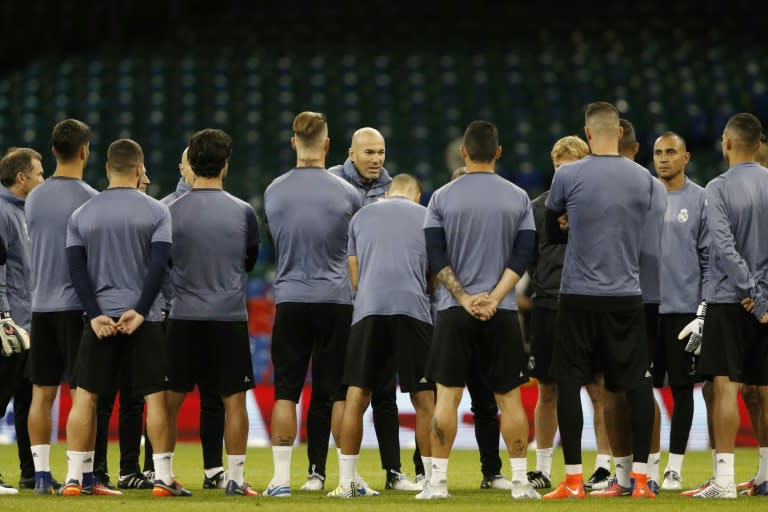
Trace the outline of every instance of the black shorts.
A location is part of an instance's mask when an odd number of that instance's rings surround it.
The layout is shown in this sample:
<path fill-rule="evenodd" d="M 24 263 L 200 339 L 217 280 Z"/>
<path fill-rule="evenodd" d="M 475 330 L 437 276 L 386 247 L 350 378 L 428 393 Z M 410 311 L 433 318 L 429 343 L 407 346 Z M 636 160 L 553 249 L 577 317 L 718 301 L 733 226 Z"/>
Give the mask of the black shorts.
<path fill-rule="evenodd" d="M 322 396 L 329 396 L 332 401 L 344 401 L 346 394 L 346 387 L 342 382 L 347 342 L 349 337 L 352 314 L 352 306 L 343 304 L 282 302 L 277 304 L 273 329 L 271 351 L 274 373 L 275 399 L 298 402 L 305 383 L 310 360 L 312 364 L 312 385 L 319 390 Z"/>
<path fill-rule="evenodd" d="M 251 389 L 254 385 L 253 369 L 247 321 L 203 321 L 168 319 L 166 334 L 169 352 L 168 367 L 168 389 L 179 392 L 191 392 L 197 384 L 201 389 L 223 397 Z"/>
<path fill-rule="evenodd" d="M 728 376 L 731 381 L 760 386 L 768 385 L 768 325 L 760 323 L 739 304 L 708 304 L 704 324 L 703 339 L 698 371 L 701 377 L 708 379 L 718 376 Z"/>
<path fill-rule="evenodd" d="M 616 297 L 602 297 L 561 294 L 556 326 L 561 334 L 556 340 L 550 375 L 554 378 L 584 383 L 588 381 L 598 367 L 604 375 L 606 390 L 617 392 L 631 390 L 637 387 L 643 379 L 651 377 L 648 357 L 644 307 L 640 296 Z"/>
<path fill-rule="evenodd" d="M 57 312 L 32 312 L 31 318 L 30 335 L 31 342 L 26 372 L 27 377 L 33 384 L 41 386 L 58 386 L 65 376 L 71 388 L 77 387 L 76 374 L 77 357 L 81 340 L 83 334 L 84 318 L 82 309 Z"/>
<path fill-rule="evenodd" d="M 489 321 L 481 321 L 471 316 L 461 307 L 454 307 L 439 311 L 427 364 L 427 378 L 435 382 L 450 387 L 464 387 L 473 364 L 477 367 L 481 378 L 494 393 L 505 393 L 529 381 L 527 366 L 528 359 L 524 346 L 517 311 L 499 309 Z"/>
<path fill-rule="evenodd" d="M 659 388 L 668 385 L 672 387 L 686 387 L 702 381 L 693 371 L 694 367 L 693 354 L 685 351 L 685 347 L 688 339 L 678 340 L 678 333 L 696 317 L 694 313 L 688 314 L 659 314 L 659 338 L 663 349 L 658 351 L 654 363 L 654 386 Z"/>
<path fill-rule="evenodd" d="M 132 335 L 119 334 L 99 340 L 88 322 L 84 328 L 78 356 L 77 379 L 79 386 L 86 391 L 100 395 L 114 393 L 116 379 L 120 377 L 121 372 L 130 372 L 130 383 L 134 396 L 146 396 L 166 389 L 167 367 L 166 360 L 167 356 L 166 345 L 160 323 L 145 321 Z"/>
<path fill-rule="evenodd" d="M 538 306 L 534 303 L 531 314 L 530 331 L 530 342 L 531 344 L 529 362 L 529 372 L 531 376 L 543 382 L 551 382 L 552 380 L 549 374 L 556 333 L 556 324 L 557 310 Z"/>
<path fill-rule="evenodd" d="M 435 385 L 425 378 L 425 368 L 432 335 L 432 325 L 406 315 L 370 315 L 352 325 L 347 350 L 343 383 L 349 386 L 355 386 L 374 391 L 385 390 L 395 374 L 397 374 L 401 391 L 409 393 L 435 389 Z"/>

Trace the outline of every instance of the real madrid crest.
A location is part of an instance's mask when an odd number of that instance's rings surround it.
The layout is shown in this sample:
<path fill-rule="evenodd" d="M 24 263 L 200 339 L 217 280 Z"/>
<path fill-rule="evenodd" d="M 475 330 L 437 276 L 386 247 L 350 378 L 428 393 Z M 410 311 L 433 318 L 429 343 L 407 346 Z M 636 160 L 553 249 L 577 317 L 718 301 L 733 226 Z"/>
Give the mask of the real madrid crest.
<path fill-rule="evenodd" d="M 688 210 L 684 208 L 679 211 L 677 218 L 678 222 L 683 223 L 687 222 L 688 218 Z"/>

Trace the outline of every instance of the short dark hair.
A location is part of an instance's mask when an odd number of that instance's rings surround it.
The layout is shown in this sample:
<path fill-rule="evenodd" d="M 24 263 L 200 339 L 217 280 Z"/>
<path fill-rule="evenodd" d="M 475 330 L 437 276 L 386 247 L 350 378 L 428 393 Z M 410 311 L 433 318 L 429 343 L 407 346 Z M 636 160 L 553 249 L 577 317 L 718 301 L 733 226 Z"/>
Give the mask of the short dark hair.
<path fill-rule="evenodd" d="M 225 167 L 232 151 L 232 140 L 230 136 L 222 130 L 210 128 L 206 128 L 195 133 L 190 140 L 187 154 L 190 165 L 195 175 L 207 178 L 214 178 L 220 175 L 222 171 Z"/>
<path fill-rule="evenodd" d="M 107 164 L 109 169 L 120 173 L 128 171 L 135 168 L 143 163 L 144 159 L 144 154 L 140 145 L 132 139 L 118 139 L 110 144 L 107 153 Z"/>
<path fill-rule="evenodd" d="M 495 124 L 487 121 L 477 120 L 469 124 L 465 131 L 464 135 L 463 144 L 469 158 L 474 162 L 490 162 L 494 160 L 499 144 L 498 130 Z"/>
<path fill-rule="evenodd" d="M 56 158 L 61 161 L 66 162 L 74 159 L 78 154 L 81 148 L 90 143 L 91 134 L 91 130 L 89 126 L 83 122 L 76 119 L 65 119 L 55 125 L 52 134 L 52 144 Z"/>
<path fill-rule="evenodd" d="M 675 137 L 680 143 L 682 147 L 683 151 L 687 151 L 687 145 L 685 139 L 681 135 L 673 131 L 669 130 L 660 134 L 658 137 L 659 138 Z"/>
<path fill-rule="evenodd" d="M 612 113 L 618 118 L 620 117 L 618 109 L 612 104 L 608 102 L 599 101 L 588 104 L 585 111 L 585 122 L 588 122 L 590 118 L 596 115 L 601 114 L 607 114 Z"/>
<path fill-rule="evenodd" d="M 620 117 L 619 123 L 623 130 L 622 136 L 619 140 L 619 151 L 621 152 L 632 151 L 637 143 L 636 132 L 634 126 L 629 120 Z"/>
<path fill-rule="evenodd" d="M 40 153 L 30 148 L 11 148 L 0 161 L 0 184 L 6 187 L 12 186 L 16 181 L 16 176 L 20 171 L 28 175 L 32 171 L 33 160 L 37 160 L 42 162 L 42 157 Z"/>
<path fill-rule="evenodd" d="M 734 140 L 735 145 L 741 149 L 756 149 L 760 143 L 760 138 L 762 134 L 762 127 L 761 123 L 757 117 L 750 113 L 738 113 L 731 116 L 726 125 L 725 130 L 731 135 Z"/>

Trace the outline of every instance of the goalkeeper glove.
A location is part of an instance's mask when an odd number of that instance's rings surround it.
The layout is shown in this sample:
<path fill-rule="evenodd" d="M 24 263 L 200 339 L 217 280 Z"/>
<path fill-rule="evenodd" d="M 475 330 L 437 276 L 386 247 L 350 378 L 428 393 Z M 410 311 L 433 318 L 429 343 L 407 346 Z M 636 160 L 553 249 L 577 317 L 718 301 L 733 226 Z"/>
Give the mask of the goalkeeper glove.
<path fill-rule="evenodd" d="M 20 353 L 30 349 L 30 344 L 29 335 L 26 330 L 16 324 L 11 317 L 9 312 L 2 312 L 0 315 L 0 349 L 3 356 L 8 357 L 14 354 Z"/>
<path fill-rule="evenodd" d="M 678 335 L 678 339 L 681 340 L 690 335 L 689 339 L 685 347 L 686 351 L 698 356 L 700 353 L 702 340 L 704 321 L 707 307 L 706 302 L 702 301 L 700 305 L 698 306 L 695 319 L 693 320 L 682 329 Z"/>

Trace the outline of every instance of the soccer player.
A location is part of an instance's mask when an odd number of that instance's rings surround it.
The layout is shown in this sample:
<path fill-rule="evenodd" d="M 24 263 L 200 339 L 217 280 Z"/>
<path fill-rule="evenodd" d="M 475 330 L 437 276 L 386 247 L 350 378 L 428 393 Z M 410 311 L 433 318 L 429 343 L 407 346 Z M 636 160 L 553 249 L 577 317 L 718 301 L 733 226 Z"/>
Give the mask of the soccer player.
<path fill-rule="evenodd" d="M 530 201 L 525 191 L 495 174 L 495 165 L 502 152 L 496 125 L 478 119 L 467 126 L 460 151 L 465 161 L 467 174 L 439 188 L 430 198 L 424 229 L 430 266 L 447 291 L 440 296 L 436 326 L 427 364 L 427 378 L 437 383 L 437 397 L 431 430 L 432 472 L 430 479 L 416 499 L 448 498 L 448 460 L 457 429 L 457 408 L 472 365 L 479 365 L 484 379 L 493 391 L 501 413 L 501 431 L 509 454 L 512 473 L 512 497 L 516 499 L 540 499 L 539 495 L 526 480 L 528 422 L 520 397 L 519 386 L 528 381 L 526 355 L 516 309 L 514 288 L 534 255 L 536 236 Z"/>
<path fill-rule="evenodd" d="M 761 428 L 759 419 L 762 408 L 757 392 L 756 386 L 742 384 L 741 389 L 743 400 L 748 410 L 753 428 L 755 434 L 760 448 L 768 448 L 768 431 Z M 757 152 L 755 153 L 754 160 L 763 167 L 768 168 L 768 138 L 764 132 L 760 137 L 761 145 Z M 754 477 L 746 481 L 737 484 L 737 490 L 749 493 L 754 486 Z"/>
<path fill-rule="evenodd" d="M 550 375 L 557 380 L 557 412 L 565 462 L 565 479 L 555 490 L 545 495 L 545 499 L 585 498 L 581 458 L 581 438 L 583 419 L 580 398 L 580 387 L 598 367 L 603 372 L 606 391 L 625 394 L 630 407 L 634 486 L 633 497 L 656 497 L 647 487 L 646 464 L 648 457 L 653 414 L 653 400 L 651 375 L 649 370 L 638 262 L 643 229 L 647 221 L 654 194 L 653 176 L 641 166 L 618 154 L 618 141 L 622 133 L 617 108 L 606 101 L 588 104 L 585 113 L 585 132 L 592 154 L 580 160 L 562 167 L 555 174 L 546 204 L 548 233 L 555 239 L 561 229 L 557 219 L 567 212 L 568 236 L 560 293 L 557 326 L 560 335 L 555 342 Z"/>
<path fill-rule="evenodd" d="M 72 285 L 66 261 L 66 244 L 67 222 L 72 212 L 95 195 L 97 191 L 81 180 L 88 160 L 91 128 L 78 119 L 65 119 L 54 126 L 52 133 L 52 152 L 56 160 L 56 168 L 52 176 L 30 193 L 25 203 L 25 219 L 31 245 L 32 302 L 31 333 L 35 340 L 30 349 L 26 372 L 33 386 L 28 424 L 35 474 L 34 488 L 37 495 L 50 494 L 61 485 L 52 478 L 50 467 L 51 412 L 59 384 L 65 374 L 73 397 L 77 392 L 75 368 L 83 327 L 83 308 Z M 92 473 L 92 461 L 83 468 L 86 473 Z M 93 489 L 97 493 L 101 490 L 97 484 Z"/>
<path fill-rule="evenodd" d="M 338 431 L 346 390 L 342 383 L 343 368 L 352 315 L 352 300 L 346 261 L 347 242 L 349 221 L 362 205 L 361 197 L 354 187 L 325 170 L 326 157 L 330 142 L 325 116 L 320 113 L 305 111 L 294 117 L 291 145 L 296 152 L 296 167 L 272 181 L 264 193 L 265 230 L 271 238 L 276 257 L 276 274 L 274 282 L 276 309 L 272 338 L 272 360 L 274 369 L 275 403 L 271 419 L 274 474 L 263 495 L 286 498 L 291 495 L 290 468 L 292 448 L 297 434 L 296 404 L 299 400 L 311 358 L 313 392 L 330 398 L 333 405 L 331 429 L 336 446 L 341 446 Z M 368 492 L 365 485 L 360 485 L 359 491 Z"/>
<path fill-rule="evenodd" d="M 344 382 L 348 387 L 340 429 L 341 447 L 339 486 L 328 496 L 346 498 L 358 495 L 355 479 L 363 432 L 362 419 L 374 391 L 388 385 L 398 377 L 401 391 L 409 393 L 416 412 L 416 436 L 425 468 L 431 468 L 429 430 L 435 401 L 434 384 L 427 381 L 424 371 L 432 333 L 428 281 L 434 282 L 428 274 L 426 248 L 422 228 L 427 208 L 420 206 L 421 186 L 413 176 L 399 173 L 393 180 L 385 198 L 357 212 L 350 223 L 347 257 L 352 288 L 356 291 L 351 331 L 345 366 Z"/>
<path fill-rule="evenodd" d="M 353 134 L 347 160 L 341 165 L 330 167 L 329 172 L 343 179 L 352 185 L 360 194 L 363 205 L 371 204 L 382 198 L 389 188 L 392 180 L 384 165 L 386 155 L 385 140 L 379 131 L 369 127 L 357 129 Z M 374 391 L 371 402 L 374 427 L 377 436 L 382 464 L 386 474 L 385 488 L 412 492 L 421 488 L 401 473 L 398 411 L 396 403 L 396 383 L 394 378 L 388 385 Z M 318 491 L 323 489 L 331 421 L 331 400 L 313 388 L 307 418 L 307 449 L 309 461 L 309 474 L 307 482 L 299 489 L 309 491 Z M 337 446 L 337 455 L 341 448 Z"/>
<path fill-rule="evenodd" d="M 658 310 L 660 301 L 659 280 L 659 265 L 661 246 L 661 236 L 666 205 L 666 190 L 660 181 L 654 179 L 652 183 L 654 188 L 653 199 L 648 219 L 644 227 L 639 260 L 639 276 L 644 308 L 646 341 L 648 345 L 647 352 L 651 369 L 661 347 L 659 340 Z M 623 394 L 605 391 L 605 423 L 616 466 L 616 475 L 604 489 L 592 492 L 593 495 L 601 497 L 617 497 L 629 495 L 631 491 L 630 471 L 632 464 L 632 451 L 628 405 Z M 649 458 L 647 462 L 648 487 L 655 495 L 659 492 L 660 434 L 660 408 L 653 396 L 654 415 Z M 619 120 L 622 131 L 618 147 L 619 154 L 635 162 L 639 149 L 634 127 L 630 121 L 623 118 Z"/>
<path fill-rule="evenodd" d="M 244 480 L 244 473 L 249 422 L 245 394 L 254 385 L 248 332 L 245 284 L 258 256 L 259 239 L 258 222 L 252 206 L 224 191 L 223 186 L 233 142 L 227 133 L 217 129 L 204 129 L 193 134 L 186 152 L 195 178 L 191 190 L 169 204 L 173 225 L 173 238 L 176 242 L 171 250 L 171 304 L 167 329 L 169 352 L 175 356 L 169 360 L 168 381 L 168 402 L 173 426 L 186 394 L 196 386 L 221 397 L 225 411 L 224 439 L 227 451 L 229 481 L 224 492 L 232 496 L 259 496 Z"/>
<path fill-rule="evenodd" d="M 73 212 L 67 226 L 67 257 L 72 283 L 86 312 L 86 321 L 78 356 L 77 376 L 79 385 L 67 423 L 67 481 L 58 492 L 65 496 L 79 496 L 87 485 L 82 465 L 93 457 L 95 404 L 99 395 L 111 393 L 114 388 L 114 375 L 122 371 L 130 371 L 132 392 L 144 396 L 147 406 L 147 430 L 157 452 L 154 456 L 157 478 L 152 492 L 154 496 L 186 496 L 191 495 L 173 477 L 170 429 L 165 390 L 166 369 L 165 350 L 159 316 L 150 309 L 160 289 L 167 266 L 171 243 L 171 218 L 167 206 L 137 190 L 137 184 L 142 172 L 144 155 L 141 147 L 132 139 L 120 139 L 110 144 L 107 154 L 108 188 Z M 119 495 L 120 491 L 110 491 L 104 494 Z"/>
<path fill-rule="evenodd" d="M 0 233 L 6 252 L 6 260 L 0 267 L 0 327 L 6 330 L 18 331 L 18 326 L 29 332 L 31 319 L 31 271 L 30 244 L 25 221 L 25 201 L 29 193 L 43 182 L 42 156 L 38 152 L 28 148 L 13 148 L 0 161 Z M 32 395 L 32 384 L 24 374 L 28 354 L 27 350 L 0 358 L 0 414 L 4 415 L 9 401 L 13 397 L 16 438 L 21 473 L 20 480 L 34 480 L 34 465 L 31 453 L 27 421 Z M 0 483 L 0 494 L 18 492 L 11 487 Z"/>
<path fill-rule="evenodd" d="M 674 401 L 669 443 L 669 455 L 661 490 L 680 490 L 682 486 L 682 465 L 694 414 L 693 385 L 700 380 L 692 375 L 692 354 L 685 351 L 685 343 L 678 340 L 678 333 L 696 317 L 696 310 L 702 299 L 702 292 L 707 282 L 709 242 L 704 205 L 704 190 L 685 176 L 685 168 L 691 156 L 682 137 L 675 132 L 664 132 L 655 140 L 653 151 L 653 161 L 658 178 L 667 190 L 667 206 L 662 233 L 659 263 L 660 283 L 659 326 L 659 348 L 654 359 L 654 385 L 661 388 L 668 381 Z"/>
<path fill-rule="evenodd" d="M 722 135 L 722 152 L 729 166 L 727 171 L 709 182 L 705 188 L 705 204 L 708 230 L 712 239 L 710 250 L 709 282 L 704 297 L 707 304 L 698 374 L 713 381 L 714 400 L 712 415 L 716 453 L 716 472 L 714 480 L 696 494 L 695 498 L 737 498 L 734 474 L 734 446 L 739 418 L 737 401 L 740 383 L 757 386 L 758 397 L 763 405 L 768 399 L 768 305 L 768 238 L 761 236 L 763 227 L 759 220 L 768 217 L 768 172 L 753 159 L 759 148 L 762 129 L 760 121 L 751 113 L 737 113 L 729 118 Z M 760 447 L 760 463 L 751 495 L 768 495 L 768 448 Z M 762 429 L 768 427 L 768 416 L 763 414 L 760 418 Z"/>
<path fill-rule="evenodd" d="M 551 470 L 554 441 L 557 430 L 557 394 L 556 383 L 549 375 L 552 349 L 556 335 L 555 329 L 559 291 L 566 246 L 559 240 L 549 240 L 545 224 L 546 210 L 545 203 L 550 191 L 546 191 L 532 201 L 532 207 L 537 233 L 537 251 L 535 260 L 528 269 L 532 287 L 531 340 L 530 375 L 538 380 L 538 398 L 534 414 L 536 447 L 536 470 L 528 473 L 527 477 L 535 489 L 546 489 L 551 487 Z M 601 374 L 592 375 L 586 386 L 589 395 L 592 400 L 594 412 L 593 421 L 598 453 L 595 464 L 595 470 L 584 486 L 593 489 L 600 489 L 605 487 L 610 476 L 610 447 L 605 430 L 602 399 L 603 387 Z M 590 151 L 587 143 L 577 136 L 573 135 L 561 138 L 552 146 L 551 157 L 555 171 L 563 165 L 580 159 L 588 155 Z"/>

